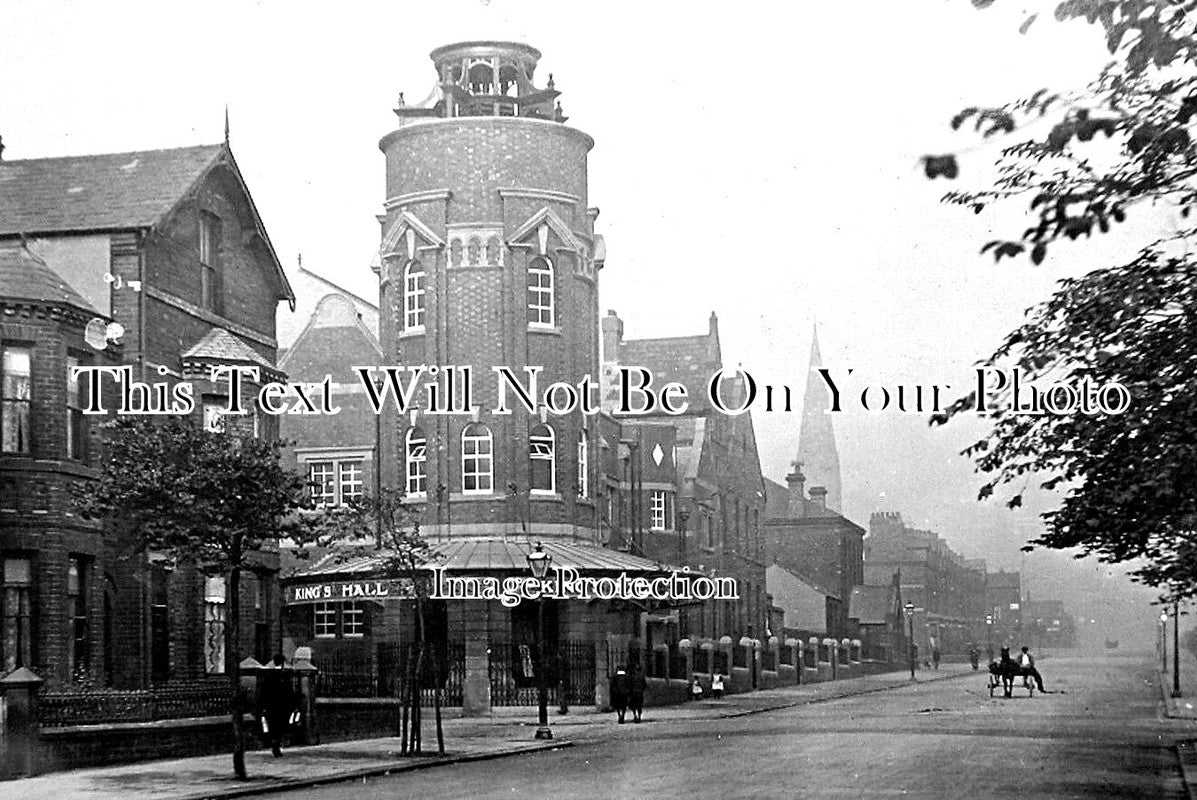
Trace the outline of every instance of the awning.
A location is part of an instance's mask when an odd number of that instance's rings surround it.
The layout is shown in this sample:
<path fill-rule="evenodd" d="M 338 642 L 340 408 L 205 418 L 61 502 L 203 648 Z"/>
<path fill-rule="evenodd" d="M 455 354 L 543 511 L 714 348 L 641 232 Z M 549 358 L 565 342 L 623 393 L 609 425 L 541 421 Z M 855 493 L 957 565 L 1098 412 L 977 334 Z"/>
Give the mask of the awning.
<path fill-rule="evenodd" d="M 534 547 L 526 541 L 494 538 L 430 542 L 428 559 L 423 568 L 442 568 L 449 572 L 525 573 L 529 570 L 527 555 Z M 664 573 L 677 568 L 628 553 L 581 542 L 542 540 L 543 550 L 551 556 L 553 567 L 576 569 L 580 574 L 623 573 L 644 575 Z M 333 552 L 296 571 L 287 581 L 294 582 L 338 576 L 358 576 L 376 573 L 384 562 L 384 556 L 371 554 L 346 558 L 341 554 Z"/>

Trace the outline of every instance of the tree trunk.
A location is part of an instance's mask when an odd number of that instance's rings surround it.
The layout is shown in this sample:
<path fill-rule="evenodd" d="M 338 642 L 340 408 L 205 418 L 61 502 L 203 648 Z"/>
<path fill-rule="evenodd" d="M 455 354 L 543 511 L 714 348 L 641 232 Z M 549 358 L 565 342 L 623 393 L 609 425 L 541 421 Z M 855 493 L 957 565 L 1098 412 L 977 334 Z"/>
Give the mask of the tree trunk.
<path fill-rule="evenodd" d="M 433 670 L 436 677 L 436 682 L 434 689 L 435 718 L 438 750 L 438 754 L 445 755 L 441 707 L 441 664 L 434 650 L 433 657 Z"/>
<path fill-rule="evenodd" d="M 400 719 L 399 734 L 401 738 L 401 755 L 407 755 L 408 739 L 408 722 L 409 700 L 412 683 L 412 659 L 404 658 L 403 679 L 399 694 L 400 698 Z"/>
<path fill-rule="evenodd" d="M 240 591 L 241 565 L 235 560 L 230 570 L 228 586 L 228 617 L 226 621 L 226 645 L 225 649 L 226 669 L 230 679 L 233 701 L 232 721 L 233 727 L 233 766 L 235 777 L 240 780 L 248 779 L 245 763 L 245 746 L 242 720 L 245 702 L 240 685 L 238 648 L 240 628 Z"/>

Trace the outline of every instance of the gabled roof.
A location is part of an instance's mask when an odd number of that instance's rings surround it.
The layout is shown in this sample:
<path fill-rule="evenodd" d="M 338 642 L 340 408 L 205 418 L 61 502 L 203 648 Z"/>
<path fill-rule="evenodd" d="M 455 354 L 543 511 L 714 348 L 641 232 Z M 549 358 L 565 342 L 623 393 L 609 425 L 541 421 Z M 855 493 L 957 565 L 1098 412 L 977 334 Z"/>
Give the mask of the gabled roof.
<path fill-rule="evenodd" d="M 23 246 L 0 246 L 0 298 L 29 301 L 37 303 L 70 305 L 87 313 L 98 315 L 94 308 L 72 287 L 48 266 L 46 262 Z"/>
<path fill-rule="evenodd" d="M 193 186 L 219 164 L 228 165 L 245 195 L 252 217 L 272 261 L 283 296 L 294 306 L 294 294 L 227 143 L 187 147 L 108 154 L 0 161 L 0 236 L 54 234 L 77 232 L 152 228 L 165 218 L 185 198 Z"/>
<path fill-rule="evenodd" d="M 279 371 L 269 360 L 246 345 L 239 339 L 223 328 L 212 328 L 206 335 L 181 355 L 182 361 L 209 361 L 217 363 L 245 363 L 256 364 L 275 372 Z"/>
<path fill-rule="evenodd" d="M 347 333 L 354 330 L 367 341 L 377 358 L 381 358 L 382 352 L 378 337 L 362 320 L 353 301 L 356 296 L 339 291 L 325 295 L 320 299 L 301 332 L 287 350 L 279 353 L 279 369 L 289 371 L 294 368 L 293 359 L 299 358 L 303 359 L 313 354 L 309 350 L 316 348 L 315 353 L 330 352 L 336 358 L 347 357 L 337 365 L 346 371 L 353 362 L 349 357 L 360 359 L 365 356 L 360 351 L 361 340 L 356 340 Z M 310 377 L 302 374 L 305 370 L 301 367 L 297 378 Z"/>
<path fill-rule="evenodd" d="M 535 213 L 518 228 L 508 239 L 512 242 L 518 242 L 530 237 L 543 224 L 556 233 L 557 235 L 567 247 L 579 252 L 585 250 L 585 245 L 558 214 L 546 206 Z"/>
<path fill-rule="evenodd" d="M 0 234 L 109 230 L 151 227 L 171 210 L 203 174 L 214 165 L 224 149 L 224 144 L 158 150 L 9 161 L 0 162 Z"/>

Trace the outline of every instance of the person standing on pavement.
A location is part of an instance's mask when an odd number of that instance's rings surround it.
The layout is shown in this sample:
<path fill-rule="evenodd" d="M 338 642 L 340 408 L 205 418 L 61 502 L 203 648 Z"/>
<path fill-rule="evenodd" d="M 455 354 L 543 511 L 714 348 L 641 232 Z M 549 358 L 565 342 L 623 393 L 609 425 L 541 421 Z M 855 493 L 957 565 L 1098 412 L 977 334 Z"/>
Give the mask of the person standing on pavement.
<path fill-rule="evenodd" d="M 647 681 L 643 671 L 638 665 L 634 665 L 629 678 L 629 684 L 628 704 L 633 714 L 633 723 L 640 723 L 647 685 Z"/>
<path fill-rule="evenodd" d="M 624 724 L 631 687 L 630 679 L 625 669 L 620 666 L 610 680 L 610 694 L 611 704 L 616 713 L 619 724 Z"/>
<path fill-rule="evenodd" d="M 275 757 L 281 756 L 281 751 L 294 707 L 295 699 L 291 689 L 291 677 L 284 669 L 285 660 L 281 654 L 276 654 L 269 667 L 262 672 L 261 687 L 259 698 L 259 712 L 261 721 L 263 736 Z"/>

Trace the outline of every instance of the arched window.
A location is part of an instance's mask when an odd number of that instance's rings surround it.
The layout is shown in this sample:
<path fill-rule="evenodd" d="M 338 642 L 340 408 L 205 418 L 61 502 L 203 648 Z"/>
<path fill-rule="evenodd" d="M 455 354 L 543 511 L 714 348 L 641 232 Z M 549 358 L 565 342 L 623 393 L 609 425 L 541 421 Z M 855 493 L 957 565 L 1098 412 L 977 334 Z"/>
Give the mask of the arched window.
<path fill-rule="evenodd" d="M 528 322 L 530 326 L 552 328 L 555 323 L 554 281 L 552 264 L 544 257 L 536 257 L 528 266 Z"/>
<path fill-rule="evenodd" d="M 579 432 L 577 446 L 577 473 L 576 477 L 577 487 L 577 497 L 584 499 L 589 498 L 588 471 L 588 442 L 585 430 Z"/>
<path fill-rule="evenodd" d="M 547 425 L 541 424 L 532 429 L 529 441 L 531 465 L 531 492 L 538 494 L 552 494 L 556 491 L 555 482 L 555 440 L 553 430 Z"/>
<path fill-rule="evenodd" d="M 495 95 L 495 77 L 493 68 L 490 64 L 483 62 L 478 62 L 471 65 L 468 71 L 468 89 L 472 94 Z"/>
<path fill-rule="evenodd" d="M 500 67 L 499 74 L 499 86 L 500 94 L 510 97 L 514 97 L 518 96 L 518 72 L 515 66 L 510 64 L 505 64 Z"/>
<path fill-rule="evenodd" d="M 491 493 L 493 489 L 493 444 L 491 432 L 484 424 L 474 423 L 464 429 L 462 435 L 462 491 L 466 494 L 476 494 Z"/>
<path fill-rule="evenodd" d="M 408 430 L 406 437 L 405 458 L 406 491 L 407 497 L 425 497 L 427 489 L 427 443 L 425 434 L 421 428 L 415 427 Z"/>
<path fill-rule="evenodd" d="M 411 261 L 404 270 L 403 290 L 404 304 L 404 331 L 418 331 L 424 329 L 425 307 L 425 274 L 420 261 Z"/>

